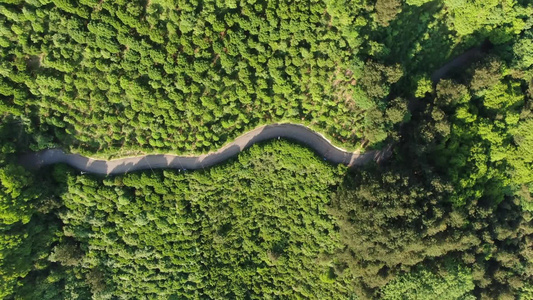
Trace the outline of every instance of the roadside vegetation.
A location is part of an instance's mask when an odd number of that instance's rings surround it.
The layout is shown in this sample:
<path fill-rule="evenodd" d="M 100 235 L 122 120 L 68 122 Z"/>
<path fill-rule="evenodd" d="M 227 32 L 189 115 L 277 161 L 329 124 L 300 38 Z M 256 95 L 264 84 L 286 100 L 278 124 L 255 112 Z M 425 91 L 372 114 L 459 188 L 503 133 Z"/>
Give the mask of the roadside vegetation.
<path fill-rule="evenodd" d="M 364 16 L 370 7 L 360 4 L 345 12 L 339 11 L 334 3 L 313 2 L 309 3 L 244 2 L 204 1 L 199 5 L 186 1 L 83 1 L 78 3 L 62 1 L 3 4 L 2 57 L 8 58 L 2 64 L 3 93 L 5 100 L 1 110 L 30 118 L 36 139 L 34 148 L 39 149 L 55 144 L 80 151 L 113 153 L 122 150 L 158 150 L 184 153 L 203 152 L 219 148 L 222 144 L 259 125 L 281 121 L 290 121 L 307 124 L 334 138 L 336 143 L 353 145 L 362 142 L 376 144 L 384 140 L 394 124 L 383 116 L 387 105 L 383 101 L 391 84 L 399 80 L 403 73 L 399 65 L 386 65 L 374 62 L 366 68 L 358 54 L 364 40 L 357 34 L 367 23 Z M 359 25 L 350 25 L 360 13 Z"/>
<path fill-rule="evenodd" d="M 409 0 L 276 2 L 272 1 L 63 1 L 8 1 L 0 3 L 0 280 L 0 299 L 224 298 L 401 299 L 533 299 L 533 7 L 530 1 Z M 172 170 L 139 172 L 109 177 L 84 174 L 60 164 L 33 173 L 17 165 L 19 153 L 58 146 L 86 153 L 108 153 L 116 151 L 166 151 L 189 153 L 215 149 L 253 126 L 283 120 L 305 123 L 334 138 L 336 143 L 371 148 L 393 145 L 391 158 L 356 169 L 330 165 L 303 146 L 283 140 L 257 144 L 227 162 L 212 168 L 191 172 Z M 481 44 L 479 54 L 432 81 L 431 75 L 453 57 Z"/>
<path fill-rule="evenodd" d="M 529 26 L 527 18 L 532 13 L 525 0 L 502 5 L 495 1 L 472 4 L 467 1 L 419 1 L 381 0 L 376 2 L 328 0 L 293 3 L 281 1 L 203 1 L 199 3 L 187 1 L 80 1 L 50 0 L 28 1 L 14 0 L 1 3 L 0 55 L 3 59 L 0 65 L 0 111 L 24 118 L 33 137 L 32 150 L 58 145 L 83 153 L 132 151 L 203 152 L 214 149 L 257 125 L 282 121 L 289 121 L 307 124 L 329 136 L 338 144 L 374 146 L 378 148 L 387 137 L 393 137 L 398 112 L 406 113 L 406 101 L 401 98 L 391 101 L 390 86 L 399 82 L 401 87 L 424 82 L 424 77 L 454 55 L 489 38 L 494 44 L 508 43 Z"/>

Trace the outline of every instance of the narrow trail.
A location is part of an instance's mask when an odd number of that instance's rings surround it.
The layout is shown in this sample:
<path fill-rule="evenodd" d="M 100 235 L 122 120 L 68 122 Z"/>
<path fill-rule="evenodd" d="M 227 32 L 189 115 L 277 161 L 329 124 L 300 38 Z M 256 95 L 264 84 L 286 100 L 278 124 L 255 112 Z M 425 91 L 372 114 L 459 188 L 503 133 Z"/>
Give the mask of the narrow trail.
<path fill-rule="evenodd" d="M 109 160 L 99 160 L 75 154 L 66 154 L 60 149 L 50 149 L 32 153 L 24 154 L 19 157 L 19 163 L 29 169 L 37 169 L 44 166 L 59 163 L 64 163 L 84 172 L 107 175 L 120 174 L 141 170 L 167 168 L 195 170 L 205 168 L 221 163 L 234 156 L 256 143 L 267 140 L 274 139 L 279 137 L 297 141 L 310 147 L 327 161 L 338 164 L 342 163 L 350 167 L 363 165 L 373 160 L 378 162 L 390 155 L 390 148 L 380 151 L 370 151 L 363 154 L 357 152 L 349 152 L 333 145 L 327 138 L 303 125 L 285 123 L 261 126 L 242 135 L 229 144 L 214 152 L 197 156 L 181 156 L 166 154 L 145 155 Z"/>

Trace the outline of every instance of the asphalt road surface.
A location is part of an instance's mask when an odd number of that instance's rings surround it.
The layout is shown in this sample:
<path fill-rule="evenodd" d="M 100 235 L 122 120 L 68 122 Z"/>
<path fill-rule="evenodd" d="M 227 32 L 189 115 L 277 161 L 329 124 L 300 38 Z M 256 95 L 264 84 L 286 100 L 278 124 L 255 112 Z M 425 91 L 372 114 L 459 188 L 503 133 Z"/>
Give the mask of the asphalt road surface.
<path fill-rule="evenodd" d="M 64 163 L 84 172 L 109 175 L 126 173 L 141 170 L 166 168 L 196 170 L 209 167 L 225 161 L 254 144 L 266 140 L 278 138 L 284 138 L 297 141 L 308 146 L 326 160 L 337 164 L 341 163 L 350 167 L 363 165 L 373 160 L 378 161 L 390 156 L 390 147 L 383 151 L 370 151 L 363 154 L 356 152 L 349 152 L 335 146 L 325 137 L 303 125 L 295 124 L 273 124 L 259 127 L 240 136 L 230 143 L 216 151 L 197 156 L 180 156 L 165 154 L 146 155 L 108 160 L 98 160 L 76 154 L 66 154 L 60 149 L 51 149 L 25 154 L 19 157 L 19 163 L 29 169 L 37 169 L 43 166 L 59 163 Z"/>
<path fill-rule="evenodd" d="M 467 66 L 473 62 L 477 61 L 486 54 L 484 49 L 490 47 L 484 43 L 483 45 L 469 49 L 460 55 L 456 57 L 447 63 L 437 70 L 433 72 L 431 76 L 431 80 L 436 83 L 441 79 L 445 77 L 451 70 L 459 68 L 463 68 Z"/>

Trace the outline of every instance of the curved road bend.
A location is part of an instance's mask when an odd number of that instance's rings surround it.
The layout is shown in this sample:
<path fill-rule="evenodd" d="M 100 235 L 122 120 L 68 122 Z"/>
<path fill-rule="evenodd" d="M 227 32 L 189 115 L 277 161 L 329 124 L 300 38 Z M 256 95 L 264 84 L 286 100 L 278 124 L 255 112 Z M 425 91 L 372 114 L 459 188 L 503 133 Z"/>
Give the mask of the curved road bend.
<path fill-rule="evenodd" d="M 442 66 L 431 74 L 431 79 L 435 84 L 441 79 L 447 75 L 451 70 L 459 68 L 463 68 L 467 66 L 473 62 L 477 61 L 488 53 L 489 50 L 494 46 L 487 40 L 480 45 L 476 47 L 471 48 L 460 55 L 451 60 Z"/>
<path fill-rule="evenodd" d="M 263 141 L 280 137 L 298 141 L 307 145 L 327 160 L 333 163 L 340 163 L 350 166 L 361 166 L 372 160 L 380 161 L 388 156 L 390 149 L 383 151 L 370 151 L 363 154 L 356 152 L 348 152 L 335 146 L 322 135 L 303 125 L 295 124 L 273 124 L 259 127 L 240 136 L 227 145 L 214 152 L 197 156 L 179 156 L 166 154 L 146 155 L 109 160 L 99 160 L 86 157 L 76 154 L 65 154 L 61 149 L 50 149 L 22 155 L 18 161 L 28 169 L 37 169 L 43 166 L 59 163 L 65 163 L 83 172 L 108 175 L 125 173 L 139 170 L 169 168 L 194 170 L 209 167 L 222 162 L 234 156 L 254 144 Z"/>

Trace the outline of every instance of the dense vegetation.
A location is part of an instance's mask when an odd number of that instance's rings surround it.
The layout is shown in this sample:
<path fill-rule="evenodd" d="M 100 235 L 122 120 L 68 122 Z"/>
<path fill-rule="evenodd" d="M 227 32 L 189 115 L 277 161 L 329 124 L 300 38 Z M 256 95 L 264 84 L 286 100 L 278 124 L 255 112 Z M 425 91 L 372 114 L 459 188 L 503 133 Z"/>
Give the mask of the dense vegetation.
<path fill-rule="evenodd" d="M 89 281 L 103 281 L 91 290 L 97 294 L 119 297 L 126 295 L 145 295 L 149 297 L 208 298 L 213 299 L 273 297 L 299 296 L 304 297 L 337 298 L 345 286 L 330 283 L 329 273 L 332 253 L 339 247 L 338 238 L 326 209 L 329 188 L 337 182 L 343 172 L 314 157 L 313 153 L 305 148 L 291 146 L 284 142 L 254 147 L 233 162 L 201 172 L 183 173 L 172 171 L 126 175 L 102 180 L 70 175 L 66 178 L 67 190 L 62 196 L 66 210 L 60 213 L 66 240 L 55 248 L 53 254 L 56 261 L 62 262 L 71 258 L 72 252 L 84 254 L 76 260 L 75 268 L 89 276 L 104 274 L 103 278 L 88 277 Z M 73 250 L 78 243 L 81 249 Z"/>
<path fill-rule="evenodd" d="M 529 0 L 495 1 L 476 0 L 276 1 L 138 1 L 0 0 L 0 267 L 0 299 L 81 299 L 150 298 L 266 299 L 304 298 L 329 299 L 533 299 L 533 6 Z M 335 142 L 351 148 L 392 146 L 393 155 L 385 161 L 354 170 L 328 164 L 307 148 L 283 140 L 256 145 L 220 166 L 193 172 L 173 170 L 148 171 L 109 177 L 91 176 L 61 165 L 31 172 L 17 165 L 19 153 L 56 146 L 92 154 L 134 151 L 195 152 L 213 150 L 246 130 L 265 123 L 287 120 L 306 124 L 333 137 Z M 477 47 L 450 69 L 439 67 L 471 47 Z"/>
<path fill-rule="evenodd" d="M 0 4 L 0 55 L 3 59 L 0 68 L 0 112 L 19 116 L 29 123 L 34 140 L 33 150 L 56 145 L 75 148 L 79 151 L 115 153 L 120 150 L 203 151 L 213 149 L 249 129 L 264 123 L 288 120 L 306 123 L 334 137 L 336 142 L 353 147 L 358 141 L 375 146 L 392 134 L 393 125 L 398 122 L 387 110 L 406 110 L 401 101 L 385 102 L 392 84 L 409 74 L 402 84 L 415 83 L 456 53 L 487 38 L 496 43 L 504 43 L 532 25 L 526 18 L 533 12 L 524 6 L 527 1 L 510 1 L 501 5 L 496 1 L 419 1 L 381 0 L 375 2 L 330 0 L 302 2 L 268 1 L 102 1 L 41 0 L 35 1 L 7 0 Z M 521 49 L 528 52 L 526 43 Z"/>
<path fill-rule="evenodd" d="M 362 63 L 357 55 L 363 41 L 356 32 L 367 22 L 363 16 L 355 25 L 348 25 L 369 6 L 355 5 L 347 15 L 329 4 L 318 2 L 293 4 L 268 1 L 262 3 L 244 2 L 204 1 L 199 5 L 186 1 L 82 1 L 78 3 L 60 0 L 2 4 L 2 57 L 9 58 L 2 62 L 3 101 L 2 110 L 18 115 L 31 116 L 35 128 L 36 148 L 46 147 L 55 142 L 82 150 L 115 152 L 119 149 L 154 149 L 188 151 L 201 151 L 215 148 L 245 131 L 260 124 L 288 120 L 309 124 L 352 144 L 363 137 L 375 143 L 385 139 L 392 123 L 382 117 L 386 107 L 380 100 L 387 94 L 388 86 L 402 76 L 401 68 L 374 63 L 370 67 L 372 75 L 365 79 Z"/>

